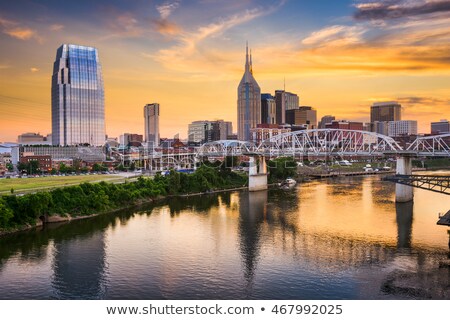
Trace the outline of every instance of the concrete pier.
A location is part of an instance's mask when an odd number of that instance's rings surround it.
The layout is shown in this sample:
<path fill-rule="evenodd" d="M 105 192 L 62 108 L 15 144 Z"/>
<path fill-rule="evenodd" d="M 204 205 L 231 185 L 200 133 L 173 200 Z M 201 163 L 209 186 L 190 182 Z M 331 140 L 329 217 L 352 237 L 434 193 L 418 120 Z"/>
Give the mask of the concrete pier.
<path fill-rule="evenodd" d="M 249 161 L 249 182 L 248 187 L 249 185 L 249 191 L 254 191 L 265 190 L 268 188 L 267 181 L 267 172 L 266 161 L 264 156 L 256 155 L 251 155 Z"/>
<path fill-rule="evenodd" d="M 413 187 L 405 185 L 397 184 L 396 185 L 396 201 L 401 203 L 406 202 L 413 201 Z M 397 164 L 396 175 L 412 175 L 412 162 L 410 157 L 406 155 L 403 155 L 397 158 Z"/>

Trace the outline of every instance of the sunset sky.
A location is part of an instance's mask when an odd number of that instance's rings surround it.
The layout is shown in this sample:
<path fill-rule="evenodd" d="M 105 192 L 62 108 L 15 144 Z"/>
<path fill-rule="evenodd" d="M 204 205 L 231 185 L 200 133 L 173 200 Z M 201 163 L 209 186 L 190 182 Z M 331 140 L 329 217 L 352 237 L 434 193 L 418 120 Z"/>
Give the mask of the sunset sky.
<path fill-rule="evenodd" d="M 330 113 L 338 119 L 369 121 L 369 106 L 375 101 L 398 100 L 403 106 L 403 120 L 419 120 L 419 132 L 430 132 L 430 122 L 450 117 L 450 0 L 388 0 L 384 1 L 326 0 L 303 1 L 293 0 L 176 0 L 162 1 L 140 0 L 82 0 L 72 1 L 50 0 L 17 0 L 0 2 L 0 141 L 15 141 L 21 132 L 51 133 L 51 73 L 57 49 L 63 42 L 97 47 L 102 65 L 105 87 L 106 133 L 113 138 L 124 132 L 144 133 L 143 108 L 146 103 L 158 102 L 161 106 L 160 128 L 162 137 L 170 137 L 178 133 L 183 138 L 187 137 L 187 126 L 190 121 L 224 119 L 233 122 L 236 131 L 237 87 L 244 70 L 246 40 L 252 49 L 254 75 L 264 93 L 282 89 L 285 77 L 286 90 L 299 94 L 301 105 L 310 105 L 317 109 L 319 118 Z"/>

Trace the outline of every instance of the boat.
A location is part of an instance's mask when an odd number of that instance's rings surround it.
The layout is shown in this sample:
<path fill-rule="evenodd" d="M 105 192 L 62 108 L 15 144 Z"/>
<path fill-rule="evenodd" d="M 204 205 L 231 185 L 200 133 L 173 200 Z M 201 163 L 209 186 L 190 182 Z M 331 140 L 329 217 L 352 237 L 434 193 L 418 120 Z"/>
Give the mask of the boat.
<path fill-rule="evenodd" d="M 293 188 L 296 184 L 297 183 L 294 179 L 290 178 L 289 177 L 280 184 L 280 188 L 284 190 L 288 190 Z"/>

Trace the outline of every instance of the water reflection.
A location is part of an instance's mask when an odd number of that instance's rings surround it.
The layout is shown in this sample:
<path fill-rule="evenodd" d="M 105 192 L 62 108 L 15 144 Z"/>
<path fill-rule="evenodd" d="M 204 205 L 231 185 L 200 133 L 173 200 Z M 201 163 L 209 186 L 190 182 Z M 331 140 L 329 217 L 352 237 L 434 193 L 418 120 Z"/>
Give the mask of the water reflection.
<path fill-rule="evenodd" d="M 246 290 L 248 295 L 252 290 L 253 280 L 258 259 L 260 248 L 261 226 L 265 219 L 267 214 L 267 210 L 266 206 L 267 202 L 267 190 L 261 190 L 263 191 L 249 192 L 251 193 L 245 192 L 240 196 L 239 207 L 239 224 L 240 250 L 242 258 L 244 277 L 246 281 Z"/>
<path fill-rule="evenodd" d="M 300 184 L 295 190 L 285 191 L 274 189 L 256 192 L 236 192 L 181 198 L 176 198 L 91 219 L 62 224 L 0 238 L 0 296 L 5 299 L 272 299 L 324 299 L 449 298 L 450 274 L 446 268 L 439 268 L 439 264 L 448 254 L 446 229 L 435 225 L 435 217 L 430 212 L 442 211 L 439 206 L 444 200 L 438 195 L 419 190 L 414 203 L 394 204 L 394 186 L 372 177 L 336 179 Z"/>
<path fill-rule="evenodd" d="M 402 249 L 411 249 L 411 242 L 413 219 L 413 202 L 407 202 L 405 203 L 396 203 L 395 208 L 396 206 L 396 219 L 398 231 L 398 237 L 397 248 Z"/>

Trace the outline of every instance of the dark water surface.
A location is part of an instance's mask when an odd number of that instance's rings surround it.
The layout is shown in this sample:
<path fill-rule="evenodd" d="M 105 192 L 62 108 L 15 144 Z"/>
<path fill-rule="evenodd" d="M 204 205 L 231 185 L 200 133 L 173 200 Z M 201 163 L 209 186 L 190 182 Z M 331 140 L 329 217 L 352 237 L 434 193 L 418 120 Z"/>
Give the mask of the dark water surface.
<path fill-rule="evenodd" d="M 438 213 L 450 210 L 450 196 L 416 189 L 414 203 L 394 204 L 394 185 L 372 176 L 344 178 L 299 184 L 294 191 L 271 190 L 252 193 L 235 192 L 171 200 L 85 220 L 62 224 L 0 238 L 0 299 L 7 299 L 418 299 L 450 299 L 450 268 L 439 268 L 439 263 L 449 258 L 447 227 L 436 225 Z"/>

